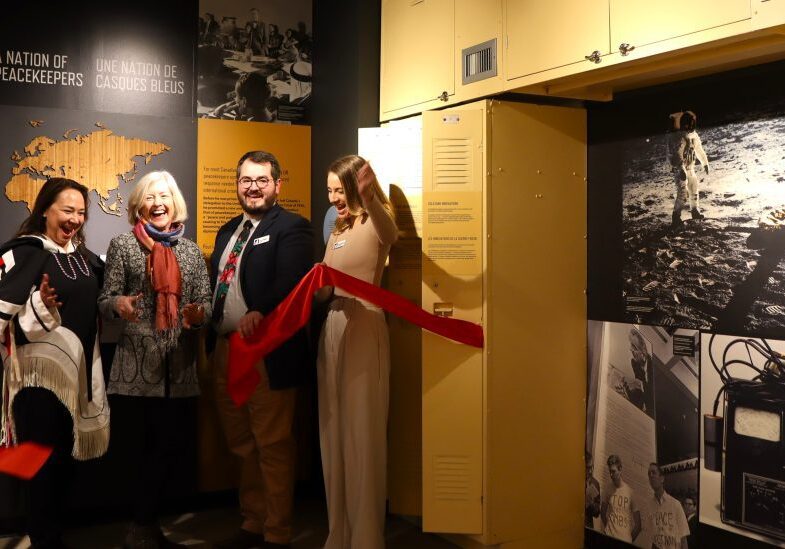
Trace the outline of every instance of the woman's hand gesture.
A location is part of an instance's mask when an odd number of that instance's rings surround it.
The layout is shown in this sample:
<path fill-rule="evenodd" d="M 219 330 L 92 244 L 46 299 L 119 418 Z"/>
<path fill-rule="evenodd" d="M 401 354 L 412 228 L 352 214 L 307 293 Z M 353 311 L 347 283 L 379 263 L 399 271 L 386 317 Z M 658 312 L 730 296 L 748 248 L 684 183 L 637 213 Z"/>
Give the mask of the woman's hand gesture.
<path fill-rule="evenodd" d="M 58 297 L 55 289 L 49 285 L 49 278 L 48 274 L 43 274 L 39 290 L 40 296 L 44 304 L 49 309 L 58 308 L 63 304 L 57 300 Z"/>
<path fill-rule="evenodd" d="M 136 322 L 139 320 L 140 312 L 137 301 L 142 297 L 141 293 L 134 296 L 119 296 L 116 300 L 114 308 L 118 315 L 125 320 L 131 322 Z"/>
<path fill-rule="evenodd" d="M 182 324 L 183 328 L 189 329 L 195 326 L 201 325 L 204 321 L 204 308 L 202 305 L 194 303 L 189 303 L 183 307 L 182 312 L 183 319 Z"/>
<path fill-rule="evenodd" d="M 376 179 L 376 176 L 369 163 L 366 162 L 357 172 L 358 190 L 364 206 L 365 208 L 373 200 L 374 194 L 374 188 L 373 183 Z"/>

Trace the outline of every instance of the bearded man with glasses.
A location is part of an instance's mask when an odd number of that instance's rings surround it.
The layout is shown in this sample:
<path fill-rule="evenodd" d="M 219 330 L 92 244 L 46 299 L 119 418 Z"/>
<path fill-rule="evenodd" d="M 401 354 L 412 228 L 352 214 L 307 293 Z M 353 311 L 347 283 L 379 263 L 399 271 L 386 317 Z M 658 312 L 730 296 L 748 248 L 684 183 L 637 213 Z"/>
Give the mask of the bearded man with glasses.
<path fill-rule="evenodd" d="M 227 391 L 228 336 L 236 330 L 243 338 L 252 335 L 261 320 L 280 303 L 310 269 L 313 263 L 314 238 L 312 228 L 306 219 L 279 206 L 276 201 L 281 188 L 281 168 L 276 157 L 266 151 L 251 151 L 242 156 L 237 165 L 237 197 L 243 213 L 229 221 L 218 231 L 211 260 L 211 280 L 213 291 L 212 336 L 208 342 L 215 378 L 218 410 L 230 450 L 242 460 L 239 494 L 243 523 L 234 536 L 214 545 L 219 548 L 288 547 L 292 534 L 292 505 L 295 474 L 294 468 L 296 449 L 292 430 L 298 386 L 306 380 L 312 360 L 307 334 L 302 330 L 256 365 L 262 379 L 252 396 L 240 407 L 235 406 Z"/>

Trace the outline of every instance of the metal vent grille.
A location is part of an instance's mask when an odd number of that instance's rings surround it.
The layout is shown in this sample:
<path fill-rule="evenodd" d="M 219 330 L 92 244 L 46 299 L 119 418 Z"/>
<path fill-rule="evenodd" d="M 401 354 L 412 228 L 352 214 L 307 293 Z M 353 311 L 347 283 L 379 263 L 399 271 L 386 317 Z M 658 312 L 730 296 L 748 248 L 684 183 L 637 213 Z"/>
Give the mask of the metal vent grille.
<path fill-rule="evenodd" d="M 470 460 L 468 456 L 454 455 L 443 455 L 434 457 L 434 495 L 437 500 L 468 501 L 469 499 L 470 488 L 469 481 L 470 477 L 469 466 Z"/>
<path fill-rule="evenodd" d="M 462 84 L 466 84 L 482 80 L 493 77 L 497 75 L 497 45 L 496 38 L 488 41 L 462 50 Z"/>
<path fill-rule="evenodd" d="M 437 186 L 442 184 L 455 185 L 465 185 L 470 183 L 472 171 L 472 140 L 465 138 L 447 139 L 434 139 L 433 146 L 433 158 L 434 182 Z"/>

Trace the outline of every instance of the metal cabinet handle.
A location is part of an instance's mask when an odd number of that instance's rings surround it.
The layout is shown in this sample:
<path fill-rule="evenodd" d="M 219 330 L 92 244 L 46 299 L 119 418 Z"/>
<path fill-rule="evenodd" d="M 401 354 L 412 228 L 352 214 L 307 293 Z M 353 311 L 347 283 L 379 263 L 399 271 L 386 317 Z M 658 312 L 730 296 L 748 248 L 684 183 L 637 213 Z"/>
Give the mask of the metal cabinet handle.
<path fill-rule="evenodd" d="M 447 102 L 449 97 L 449 95 L 447 91 L 443 91 L 437 98 L 442 101 Z"/>
<path fill-rule="evenodd" d="M 636 48 L 628 43 L 621 43 L 618 48 L 622 56 L 626 56 L 632 51 Z"/>
<path fill-rule="evenodd" d="M 585 59 L 590 61 L 598 65 L 601 61 L 601 53 L 599 50 L 595 50 L 589 55 L 585 56 Z"/>

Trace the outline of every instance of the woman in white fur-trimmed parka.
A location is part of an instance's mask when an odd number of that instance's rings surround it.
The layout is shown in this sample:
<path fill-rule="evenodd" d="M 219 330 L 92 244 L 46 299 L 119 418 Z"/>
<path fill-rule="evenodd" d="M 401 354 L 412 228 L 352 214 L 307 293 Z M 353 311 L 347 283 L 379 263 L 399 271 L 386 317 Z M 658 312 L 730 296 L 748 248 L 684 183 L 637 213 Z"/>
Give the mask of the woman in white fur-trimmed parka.
<path fill-rule="evenodd" d="M 60 547 L 62 500 L 70 475 L 71 457 L 82 460 L 99 457 L 107 451 L 109 437 L 109 408 L 105 398 L 103 374 L 97 340 L 97 298 L 102 283 L 103 267 L 101 260 L 84 246 L 83 231 L 88 209 L 87 188 L 71 179 L 51 178 L 43 186 L 37 196 L 30 215 L 22 224 L 15 238 L 0 247 L 0 332 L 4 370 L 2 441 L 7 445 L 29 441 L 52 447 L 53 453 L 35 477 L 28 482 L 28 531 L 33 547 Z"/>

